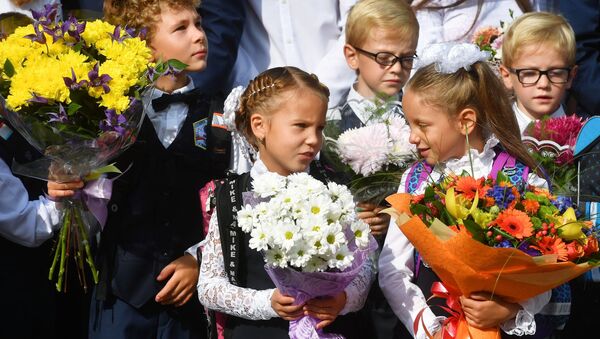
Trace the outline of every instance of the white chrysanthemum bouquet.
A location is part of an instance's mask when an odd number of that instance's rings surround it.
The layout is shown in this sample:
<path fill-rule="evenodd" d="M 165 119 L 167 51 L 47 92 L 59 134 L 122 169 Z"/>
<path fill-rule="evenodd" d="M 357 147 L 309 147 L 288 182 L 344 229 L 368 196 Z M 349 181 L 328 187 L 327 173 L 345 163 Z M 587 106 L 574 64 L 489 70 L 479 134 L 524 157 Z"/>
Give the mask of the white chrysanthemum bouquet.
<path fill-rule="evenodd" d="M 331 182 L 326 185 L 305 173 L 294 174 L 285 177 L 272 173 L 268 173 L 254 180 L 254 195 L 260 202 L 254 206 L 246 205 L 238 213 L 238 223 L 242 230 L 251 236 L 249 242 L 250 248 L 264 252 L 266 264 L 273 267 L 285 268 L 289 267 L 306 272 L 320 272 L 330 270 L 344 270 L 352 265 L 354 258 L 354 251 L 368 249 L 370 240 L 370 230 L 367 224 L 357 217 L 352 195 L 346 187 Z"/>
<path fill-rule="evenodd" d="M 324 184 L 305 173 L 298 173 L 284 177 L 274 173 L 266 173 L 253 180 L 253 192 L 244 194 L 244 206 L 237 214 L 238 225 L 245 232 L 250 234 L 249 247 L 264 253 L 265 269 L 282 294 L 292 296 L 298 306 L 315 297 L 334 296 L 340 293 L 360 275 L 364 284 L 368 285 L 373 275 L 368 254 L 378 247 L 375 239 L 370 235 L 370 227 L 357 217 L 352 195 L 346 187 L 333 183 Z M 290 321 L 290 339 L 309 338 L 340 338 L 339 335 L 325 333 L 315 328 L 319 320 L 310 316 L 304 316 L 298 319 Z"/>

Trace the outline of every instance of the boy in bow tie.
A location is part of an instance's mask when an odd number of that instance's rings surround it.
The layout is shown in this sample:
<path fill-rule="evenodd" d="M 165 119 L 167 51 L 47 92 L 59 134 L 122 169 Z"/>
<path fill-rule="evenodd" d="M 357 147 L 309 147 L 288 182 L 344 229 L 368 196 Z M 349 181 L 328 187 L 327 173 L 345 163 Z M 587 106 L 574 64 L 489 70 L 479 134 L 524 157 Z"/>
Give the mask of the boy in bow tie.
<path fill-rule="evenodd" d="M 183 72 L 160 77 L 153 88 L 142 97 L 147 116 L 144 120 L 136 143 L 118 159 L 118 167 L 130 169 L 115 181 L 112 198 L 108 205 L 109 214 L 99 250 L 101 270 L 101 280 L 94 292 L 90 320 L 90 338 L 164 337 L 169 338 L 205 338 L 206 328 L 203 310 L 194 294 L 198 276 L 198 264 L 192 256 L 184 254 L 186 249 L 203 239 L 202 222 L 198 190 L 208 181 L 225 175 L 229 160 L 229 135 L 219 122 L 222 100 L 215 96 L 198 92 L 187 72 L 203 71 L 206 67 L 207 45 L 206 36 L 200 25 L 201 19 L 196 10 L 199 0 L 105 0 L 104 7 L 106 19 L 112 23 L 147 32 L 147 41 L 156 60 L 176 59 L 187 65 Z"/>

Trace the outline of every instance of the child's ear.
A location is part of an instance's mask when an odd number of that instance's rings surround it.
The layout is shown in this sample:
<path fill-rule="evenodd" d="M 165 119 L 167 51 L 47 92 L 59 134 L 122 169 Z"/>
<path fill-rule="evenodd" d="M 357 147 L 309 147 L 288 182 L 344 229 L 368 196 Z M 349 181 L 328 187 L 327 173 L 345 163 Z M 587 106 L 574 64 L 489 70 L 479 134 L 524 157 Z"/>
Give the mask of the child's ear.
<path fill-rule="evenodd" d="M 344 44 L 344 55 L 347 63 L 350 68 L 354 70 L 358 70 L 358 55 L 356 49 L 352 46 L 348 44 Z"/>
<path fill-rule="evenodd" d="M 510 77 L 510 71 L 506 66 L 502 65 L 500 65 L 499 68 L 500 74 L 503 82 L 505 86 L 508 90 L 513 90 L 513 85 L 512 80 Z"/>
<path fill-rule="evenodd" d="M 466 108 L 459 112 L 457 118 L 457 122 L 459 125 L 460 132 L 464 135 L 470 134 L 474 131 L 477 124 L 477 116 L 476 111 L 470 108 Z"/>
<path fill-rule="evenodd" d="M 265 138 L 267 130 L 267 126 L 266 125 L 267 121 L 265 117 L 264 118 L 261 114 L 255 113 L 250 116 L 250 124 L 252 131 L 253 135 L 255 136 L 256 140 L 262 140 Z"/>
<path fill-rule="evenodd" d="M 572 83 L 577 74 L 578 70 L 578 66 L 576 65 L 571 69 L 570 73 L 570 77 L 568 82 L 566 85 L 566 89 L 570 89 L 572 85 Z"/>

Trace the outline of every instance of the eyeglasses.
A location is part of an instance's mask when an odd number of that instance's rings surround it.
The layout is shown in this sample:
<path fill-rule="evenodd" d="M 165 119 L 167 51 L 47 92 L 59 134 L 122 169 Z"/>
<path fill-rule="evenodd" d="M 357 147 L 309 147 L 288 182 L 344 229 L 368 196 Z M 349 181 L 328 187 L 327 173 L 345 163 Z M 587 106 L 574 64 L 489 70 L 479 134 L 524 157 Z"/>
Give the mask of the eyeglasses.
<path fill-rule="evenodd" d="M 373 58 L 375 62 L 383 66 L 391 66 L 395 64 L 395 63 L 399 61 L 402 68 L 407 69 L 413 69 L 413 64 L 417 56 L 416 54 L 409 56 L 397 56 L 391 53 L 387 52 L 382 52 L 374 53 L 366 51 L 357 47 L 353 47 L 358 51 L 367 55 Z"/>
<path fill-rule="evenodd" d="M 510 72 L 516 74 L 519 82 L 524 85 L 530 85 L 535 84 L 538 82 L 542 75 L 546 75 L 549 81 L 554 84 L 562 84 L 567 83 L 570 79 L 571 73 L 571 68 L 557 68 L 549 69 L 544 71 L 537 69 L 512 69 L 511 67 Z"/>

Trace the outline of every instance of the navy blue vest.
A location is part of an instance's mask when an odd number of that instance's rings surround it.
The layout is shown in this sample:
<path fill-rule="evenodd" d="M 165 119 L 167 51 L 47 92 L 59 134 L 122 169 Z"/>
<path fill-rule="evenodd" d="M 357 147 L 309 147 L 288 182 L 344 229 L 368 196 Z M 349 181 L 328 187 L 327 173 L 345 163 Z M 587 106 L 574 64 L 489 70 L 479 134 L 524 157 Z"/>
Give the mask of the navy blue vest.
<path fill-rule="evenodd" d="M 185 253 L 185 249 L 203 239 L 203 224 L 198 192 L 209 180 L 224 176 L 229 160 L 230 139 L 227 132 L 221 128 L 211 127 L 212 114 L 215 110 L 215 98 L 201 95 L 190 107 L 187 117 L 176 138 L 167 149 L 162 145 L 149 118 L 145 117 L 136 143 L 117 159 L 117 166 L 123 170 L 130 168 L 114 182 L 112 198 L 108 205 L 109 215 L 103 234 L 99 254 L 100 259 L 101 279 L 97 292 L 99 299 L 111 294 L 136 307 L 141 307 L 155 296 L 165 284 L 156 281 L 156 277 L 165 266 Z"/>

